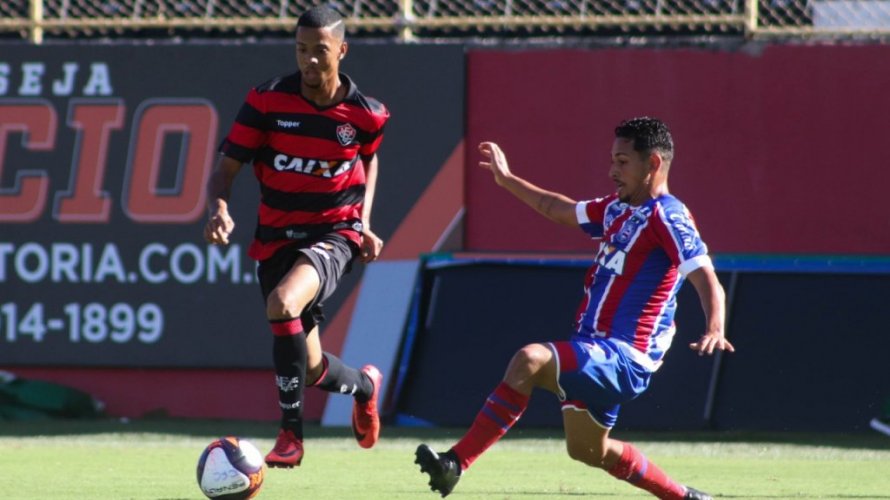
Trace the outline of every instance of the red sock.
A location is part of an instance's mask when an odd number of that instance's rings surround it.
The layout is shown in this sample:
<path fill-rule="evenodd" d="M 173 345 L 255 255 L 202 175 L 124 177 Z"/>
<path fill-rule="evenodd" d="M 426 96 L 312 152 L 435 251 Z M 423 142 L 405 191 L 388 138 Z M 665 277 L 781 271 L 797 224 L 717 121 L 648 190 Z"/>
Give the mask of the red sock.
<path fill-rule="evenodd" d="M 300 318 L 293 318 L 289 319 L 283 319 L 269 320 L 270 327 L 275 337 L 282 337 L 291 336 L 303 333 L 303 326 Z"/>
<path fill-rule="evenodd" d="M 461 469 L 466 470 L 483 453 L 506 433 L 520 417 L 528 405 L 529 397 L 520 393 L 502 381 L 489 396 L 470 428 L 464 436 L 452 449 L 460 460 Z"/>
<path fill-rule="evenodd" d="M 628 443 L 623 443 L 623 452 L 617 463 L 607 471 L 614 477 L 626 481 L 635 486 L 651 493 L 662 500 L 682 500 L 685 496 L 685 488 L 672 480 L 655 464 L 651 462 L 633 446 Z"/>

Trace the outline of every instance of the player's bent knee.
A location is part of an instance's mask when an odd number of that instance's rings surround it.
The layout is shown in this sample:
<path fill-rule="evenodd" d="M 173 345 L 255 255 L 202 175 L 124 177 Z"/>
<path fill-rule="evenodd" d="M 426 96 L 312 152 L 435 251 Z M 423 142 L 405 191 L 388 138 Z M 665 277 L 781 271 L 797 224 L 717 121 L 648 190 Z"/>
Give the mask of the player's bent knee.
<path fill-rule="evenodd" d="M 554 392 L 552 368 L 548 369 L 548 364 L 552 362 L 552 353 L 547 347 L 541 344 L 530 344 L 517 351 L 512 358 L 505 375 L 504 381 L 516 388 L 521 387 L 541 387 Z"/>
<path fill-rule="evenodd" d="M 277 288 L 268 295 L 266 303 L 266 313 L 268 318 L 273 319 L 296 318 L 302 314 L 302 305 L 296 303 L 289 295 L 286 291 Z"/>
<path fill-rule="evenodd" d="M 313 366 L 307 366 L 306 384 L 309 386 L 315 385 L 318 382 L 324 371 L 324 363 L 319 363 Z"/>
<path fill-rule="evenodd" d="M 517 351 L 514 357 L 516 364 L 527 367 L 533 372 L 538 370 L 548 362 L 551 354 L 548 348 L 541 344 L 530 344 Z"/>

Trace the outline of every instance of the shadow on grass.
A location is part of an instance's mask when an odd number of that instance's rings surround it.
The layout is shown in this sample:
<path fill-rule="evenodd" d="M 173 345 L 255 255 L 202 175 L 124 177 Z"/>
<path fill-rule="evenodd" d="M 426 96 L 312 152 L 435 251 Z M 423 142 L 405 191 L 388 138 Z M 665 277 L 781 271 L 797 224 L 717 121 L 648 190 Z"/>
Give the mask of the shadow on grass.
<path fill-rule="evenodd" d="M 886 437 L 873 432 L 844 433 L 838 432 L 817 433 L 809 432 L 753 432 L 731 431 L 674 432 L 621 433 L 621 438 L 632 441 L 668 442 L 677 441 L 691 443 L 759 443 L 822 447 L 826 446 L 847 449 L 890 450 L 890 440 Z"/>
<path fill-rule="evenodd" d="M 488 498 L 503 498 L 508 499 L 516 497 L 543 498 L 550 496 L 556 496 L 561 497 L 572 496 L 592 498 L 627 496 L 622 494 L 594 492 L 596 493 L 586 492 L 539 491 L 518 491 L 512 490 L 508 491 L 500 490 L 474 490 L 472 495 L 483 495 Z"/>
<path fill-rule="evenodd" d="M 890 495 L 866 495 L 844 494 L 827 494 L 820 495 L 819 498 L 860 499 L 890 499 Z M 785 499 L 789 498 L 788 495 L 746 495 L 742 496 L 732 495 L 724 495 L 715 495 L 715 498 L 733 498 L 756 499 L 767 499 L 774 498 Z"/>
<path fill-rule="evenodd" d="M 112 433 L 147 433 L 215 437 L 234 434 L 273 439 L 277 433 L 277 421 L 261 421 L 186 419 L 159 417 L 147 417 L 138 419 L 100 419 L 82 420 L 62 419 L 27 421 L 0 421 L 0 436 L 16 437 L 101 434 Z M 838 433 L 774 433 L 725 431 L 665 432 L 616 432 L 614 437 L 629 441 L 704 443 L 753 443 L 780 444 L 874 450 L 890 450 L 890 439 L 875 433 L 842 434 Z M 385 438 L 426 440 L 459 438 L 465 430 L 456 428 L 420 428 L 387 426 L 384 421 Z M 506 438 L 513 440 L 536 439 L 563 439 L 562 429 L 520 428 L 511 431 Z M 306 424 L 306 434 L 318 438 L 352 438 L 351 429 L 346 427 L 322 427 L 316 423 Z"/>

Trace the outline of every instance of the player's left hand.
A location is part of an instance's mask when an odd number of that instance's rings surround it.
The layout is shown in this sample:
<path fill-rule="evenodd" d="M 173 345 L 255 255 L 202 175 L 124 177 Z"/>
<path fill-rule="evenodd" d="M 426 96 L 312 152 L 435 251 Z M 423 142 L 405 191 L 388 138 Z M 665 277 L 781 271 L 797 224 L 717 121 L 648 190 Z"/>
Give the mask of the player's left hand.
<path fill-rule="evenodd" d="M 698 342 L 690 343 L 689 347 L 700 355 L 708 354 L 709 355 L 713 354 L 715 349 L 731 352 L 735 351 L 733 345 L 723 336 L 722 332 L 706 332 L 699 340 Z"/>
<path fill-rule="evenodd" d="M 383 240 L 377 236 L 374 232 L 367 228 L 362 231 L 361 259 L 363 263 L 368 263 L 376 260 L 379 256 L 383 247 Z"/>
<path fill-rule="evenodd" d="M 483 142 L 479 144 L 478 148 L 484 159 L 479 162 L 479 166 L 492 172 L 496 183 L 503 187 L 507 180 L 512 174 L 504 152 L 495 142 Z"/>

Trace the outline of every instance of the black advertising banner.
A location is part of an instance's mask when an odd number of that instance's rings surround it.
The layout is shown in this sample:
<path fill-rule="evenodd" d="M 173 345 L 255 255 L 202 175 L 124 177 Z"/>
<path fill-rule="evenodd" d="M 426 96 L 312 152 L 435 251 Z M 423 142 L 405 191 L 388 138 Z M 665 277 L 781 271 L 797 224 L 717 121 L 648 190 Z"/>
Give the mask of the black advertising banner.
<path fill-rule="evenodd" d="M 176 367 L 268 367 L 270 336 L 255 276 L 255 263 L 245 255 L 254 230 L 258 189 L 249 166 L 237 177 L 230 207 L 237 225 L 233 243 L 226 247 L 208 246 L 201 237 L 206 211 L 205 182 L 215 162 L 217 148 L 250 87 L 295 69 L 293 42 L 263 44 L 133 45 L 62 45 L 56 46 L 0 45 L 0 365 Z M 366 94 L 383 101 L 393 113 L 380 154 L 381 170 L 373 221 L 376 233 L 389 237 L 463 135 L 463 50 L 458 46 L 352 45 L 342 68 Z M 361 272 L 360 265 L 327 307 L 330 318 Z"/>

